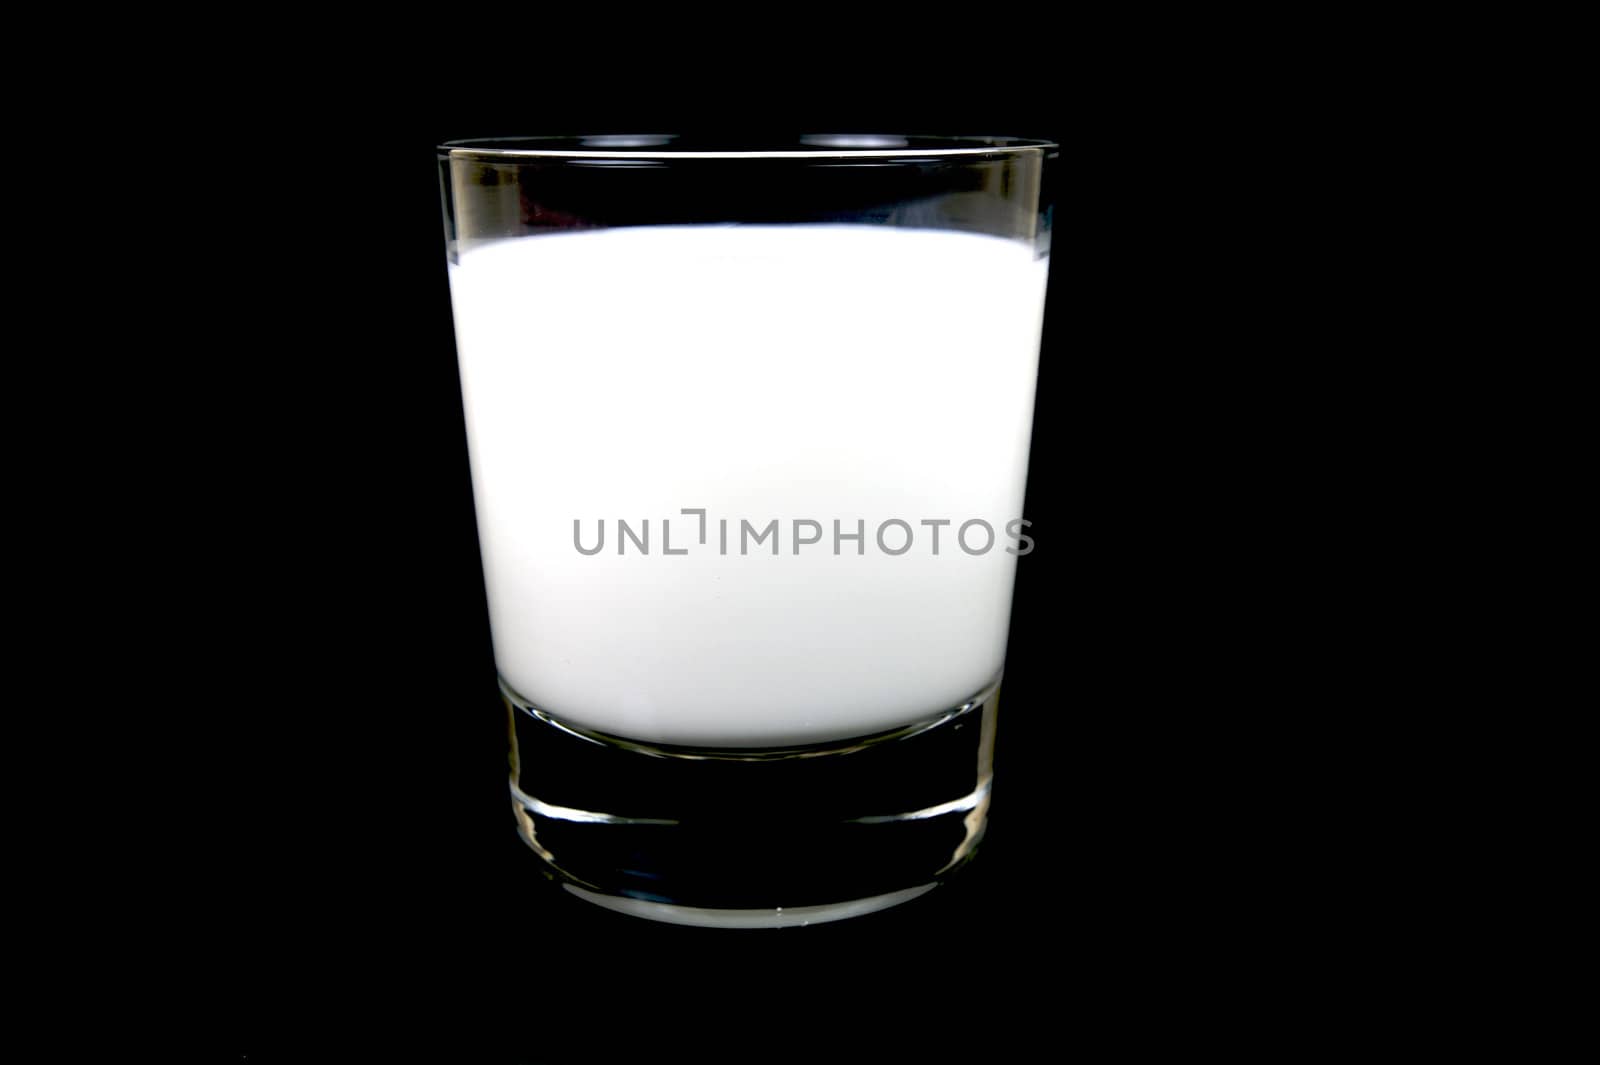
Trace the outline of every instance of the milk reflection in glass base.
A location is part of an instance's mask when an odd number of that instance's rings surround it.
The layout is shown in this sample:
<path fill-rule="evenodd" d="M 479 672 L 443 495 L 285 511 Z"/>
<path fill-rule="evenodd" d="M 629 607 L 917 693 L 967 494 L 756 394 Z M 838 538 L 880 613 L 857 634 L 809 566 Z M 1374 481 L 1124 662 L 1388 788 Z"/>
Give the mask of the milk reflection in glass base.
<path fill-rule="evenodd" d="M 789 146 L 729 147 L 664 137 L 482 141 L 443 148 L 450 282 L 491 627 L 510 726 L 513 807 L 523 839 L 578 897 L 656 920 L 730 927 L 820 923 L 914 899 L 971 858 L 988 816 L 997 701 L 1017 559 L 1031 544 L 1021 520 L 1046 278 L 1048 218 L 1039 205 L 1050 145 L 1013 141 L 809 137 Z"/>

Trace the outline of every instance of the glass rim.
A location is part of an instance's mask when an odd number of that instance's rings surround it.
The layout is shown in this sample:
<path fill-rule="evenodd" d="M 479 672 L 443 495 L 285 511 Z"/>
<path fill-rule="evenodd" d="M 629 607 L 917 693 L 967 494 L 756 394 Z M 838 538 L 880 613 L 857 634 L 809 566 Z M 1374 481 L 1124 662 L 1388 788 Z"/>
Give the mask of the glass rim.
<path fill-rule="evenodd" d="M 606 134 L 494 137 L 445 141 L 437 146 L 442 158 L 472 158 L 514 160 L 648 159 L 665 161 L 695 159 L 904 159 L 979 157 L 1057 150 L 1060 146 L 1054 141 L 1007 137 L 909 135 L 869 133 L 801 134 L 787 139 L 792 147 L 702 148 L 690 147 L 700 139 L 678 134 Z"/>

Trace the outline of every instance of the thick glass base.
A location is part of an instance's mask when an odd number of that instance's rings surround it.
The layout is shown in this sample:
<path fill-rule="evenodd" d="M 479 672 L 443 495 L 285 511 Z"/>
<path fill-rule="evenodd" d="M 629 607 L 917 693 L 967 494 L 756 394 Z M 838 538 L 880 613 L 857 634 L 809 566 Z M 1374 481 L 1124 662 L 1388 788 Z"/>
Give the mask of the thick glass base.
<path fill-rule="evenodd" d="M 577 897 L 611 910 L 667 923 L 727 928 L 802 927 L 877 912 L 921 896 L 939 885 L 933 883 L 873 897 L 828 905 L 764 909 L 723 909 L 683 906 L 591 892 L 568 883 L 565 888 Z"/>
<path fill-rule="evenodd" d="M 820 923 L 882 910 L 924 894 L 971 859 L 984 831 L 989 804 L 998 684 L 913 726 L 888 733 L 804 748 L 736 750 L 653 746 L 574 729 L 501 684 L 510 719 L 511 793 L 520 835 L 573 895 L 614 910 L 666 922 L 717 927 L 776 927 Z"/>

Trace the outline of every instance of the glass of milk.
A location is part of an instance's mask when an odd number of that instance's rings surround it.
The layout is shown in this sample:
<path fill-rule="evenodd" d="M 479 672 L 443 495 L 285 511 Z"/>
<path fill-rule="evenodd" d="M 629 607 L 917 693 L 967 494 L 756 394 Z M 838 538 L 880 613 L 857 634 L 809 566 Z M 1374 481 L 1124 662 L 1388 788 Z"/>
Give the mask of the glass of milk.
<path fill-rule="evenodd" d="M 987 823 L 996 714 L 1017 558 L 1033 548 L 1022 509 L 1051 234 L 1045 190 L 1057 146 L 1018 139 L 823 135 L 751 144 L 645 135 L 457 141 L 440 147 L 449 275 L 483 565 L 499 681 L 510 719 L 511 801 L 521 836 L 565 889 L 599 905 L 663 921 L 734 927 L 817 923 L 880 910 L 928 892 L 970 860 Z"/>

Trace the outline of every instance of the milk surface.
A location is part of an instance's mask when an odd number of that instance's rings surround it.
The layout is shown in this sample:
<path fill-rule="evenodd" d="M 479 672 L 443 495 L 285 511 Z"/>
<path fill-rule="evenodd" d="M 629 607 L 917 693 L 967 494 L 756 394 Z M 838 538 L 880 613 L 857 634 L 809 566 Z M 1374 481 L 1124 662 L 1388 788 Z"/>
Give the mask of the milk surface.
<path fill-rule="evenodd" d="M 646 742 L 718 747 L 800 745 L 868 734 L 924 720 L 962 702 L 997 679 L 1003 662 L 1016 560 L 1006 528 L 1022 507 L 1047 268 L 1028 246 L 987 236 L 876 226 L 653 226 L 521 238 L 471 247 L 449 268 L 478 518 L 497 664 L 505 683 L 543 710 L 573 725 Z M 875 533 L 886 519 L 902 519 L 913 531 L 910 550 L 894 556 L 881 549 Z M 976 556 L 959 549 L 957 527 L 974 518 L 989 522 L 995 543 Z M 777 518 L 777 543 L 741 544 L 742 521 L 760 531 Z M 818 522 L 822 541 L 795 549 L 794 520 Z M 638 536 L 649 521 L 648 554 L 619 534 L 619 518 Z M 865 540 L 834 543 L 834 522 Z M 898 551 L 906 532 L 892 526 L 883 539 Z M 949 519 L 932 553 L 931 519 Z M 970 527 L 968 547 L 983 547 L 983 528 Z"/>

